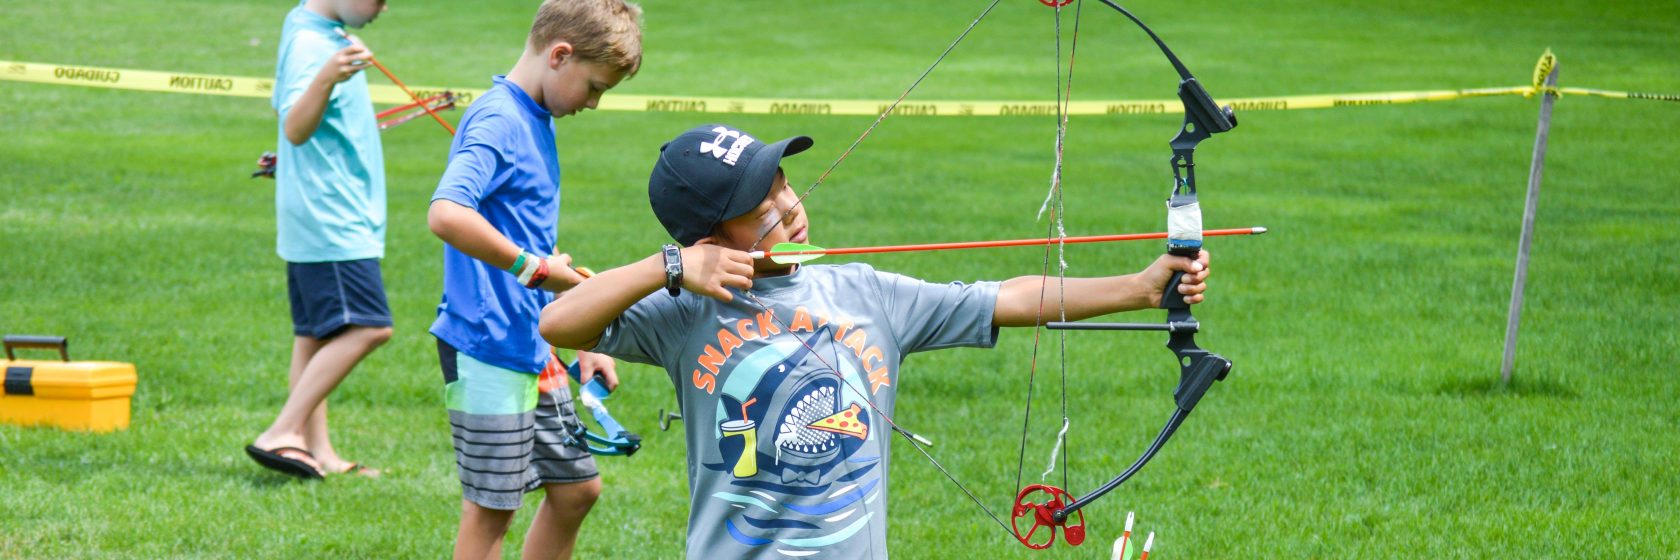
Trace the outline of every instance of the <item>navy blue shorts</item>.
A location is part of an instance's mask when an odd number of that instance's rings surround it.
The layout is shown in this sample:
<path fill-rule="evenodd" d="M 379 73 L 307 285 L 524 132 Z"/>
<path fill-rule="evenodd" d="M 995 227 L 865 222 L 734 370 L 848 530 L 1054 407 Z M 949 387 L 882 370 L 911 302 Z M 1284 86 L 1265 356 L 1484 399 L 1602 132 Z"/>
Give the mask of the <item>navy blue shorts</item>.
<path fill-rule="evenodd" d="M 308 263 L 287 263 L 287 283 L 295 335 L 323 339 L 330 338 L 348 326 L 389 327 L 393 324 L 382 280 L 379 260 L 371 258 L 351 261 Z"/>

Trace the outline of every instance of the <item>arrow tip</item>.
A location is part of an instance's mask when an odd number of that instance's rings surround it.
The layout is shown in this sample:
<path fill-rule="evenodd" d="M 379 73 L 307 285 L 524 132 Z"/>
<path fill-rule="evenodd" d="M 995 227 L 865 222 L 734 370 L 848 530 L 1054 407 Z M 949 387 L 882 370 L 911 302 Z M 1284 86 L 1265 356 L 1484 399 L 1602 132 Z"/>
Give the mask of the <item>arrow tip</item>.
<path fill-rule="evenodd" d="M 1264 234 L 1268 232 L 1268 228 L 1264 227 L 1253 227 L 1251 232 L 1255 235 L 1259 235 Z"/>

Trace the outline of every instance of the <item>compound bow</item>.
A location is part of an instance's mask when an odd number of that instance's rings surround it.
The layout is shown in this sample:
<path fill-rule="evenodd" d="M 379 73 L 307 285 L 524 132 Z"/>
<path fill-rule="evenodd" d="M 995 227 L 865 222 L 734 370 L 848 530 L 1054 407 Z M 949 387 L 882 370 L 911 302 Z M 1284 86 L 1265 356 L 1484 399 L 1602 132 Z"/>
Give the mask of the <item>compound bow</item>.
<path fill-rule="evenodd" d="M 1006 524 L 936 460 L 914 436 L 874 405 L 866 392 L 852 386 L 889 427 L 902 435 L 989 516 L 1024 545 L 1037 550 L 1050 547 L 1059 529 L 1068 543 L 1076 546 L 1085 540 L 1083 508 L 1127 481 L 1156 455 L 1215 381 L 1223 380 L 1233 366 L 1230 360 L 1196 346 L 1194 335 L 1200 328 L 1188 305 L 1177 292 L 1183 273 L 1174 273 L 1165 289 L 1160 306 L 1168 311 L 1166 323 L 1089 323 L 1058 321 L 1041 323 L 1049 330 L 1129 330 L 1168 331 L 1168 346 L 1179 360 L 1181 377 L 1174 394 L 1176 409 L 1148 449 L 1126 470 L 1086 496 L 1075 498 L 1063 488 L 1037 483 L 1018 490 L 1012 513 L 1012 523 Z M 1110 0 L 1099 1 L 1129 18 L 1151 37 L 1180 75 L 1178 94 L 1184 106 L 1184 120 L 1178 133 L 1171 141 L 1174 188 L 1167 204 L 1169 225 L 1168 254 L 1196 259 L 1201 249 L 1203 233 L 1194 172 L 1194 149 L 1201 140 L 1236 127 L 1237 122 L 1231 107 L 1220 107 L 1158 36 L 1136 16 Z M 798 205 L 873 131 L 999 2 L 994 0 L 945 50 L 798 198 Z M 1057 160 L 1048 207 L 1054 200 L 1059 214 L 1061 155 L 1066 126 L 1066 113 L 1058 82 L 1058 115 Z M 1060 9 L 1074 0 L 1039 0 L 1057 9 L 1058 65 L 1060 37 Z M 1034 539 L 1040 529 L 1049 528 L 1048 537 L 1041 542 Z M 1067 92 L 1071 94 L 1072 66 L 1070 57 Z M 762 309 L 766 308 L 748 293 L 749 300 Z M 1077 49 L 1077 18 L 1073 35 Z M 1031 523 L 1023 528 L 1023 519 Z"/>
<path fill-rule="evenodd" d="M 1160 306 L 1168 311 L 1166 323 L 1103 323 L 1049 322 L 1044 325 L 1050 330 L 1112 330 L 1169 331 L 1167 347 L 1173 351 L 1181 367 L 1180 381 L 1174 392 L 1176 409 L 1154 441 L 1128 469 L 1085 496 L 1074 499 L 1064 489 L 1036 483 L 1019 491 L 1012 514 L 1017 538 L 1032 549 L 1046 548 L 1054 542 L 1057 527 L 1063 530 L 1064 539 L 1075 546 L 1083 541 L 1085 528 L 1081 509 L 1126 482 L 1157 454 L 1214 382 L 1225 379 L 1233 364 L 1230 360 L 1198 347 L 1193 338 L 1200 325 L 1177 290 L 1183 273 L 1174 273 L 1164 292 Z M 1198 143 L 1213 134 L 1229 131 L 1238 124 L 1230 106 L 1219 107 L 1205 89 L 1159 37 L 1135 15 L 1109 0 L 1098 0 L 1132 20 L 1152 38 L 1182 78 L 1177 92 L 1184 106 L 1184 119 L 1179 132 L 1170 142 L 1173 152 L 1170 162 L 1174 176 L 1174 188 L 1168 202 L 1169 254 L 1193 258 L 1201 251 L 1201 220 L 1194 170 L 1194 151 Z M 1044 527 L 1050 528 L 1048 540 L 1035 543 L 1031 536 Z M 1040 0 L 1059 8 L 1072 0 Z M 1020 520 L 1030 517 L 1031 525 L 1023 531 Z"/>
<path fill-rule="evenodd" d="M 578 398 L 574 401 L 589 409 L 599 430 L 590 430 L 584 422 L 581 414 L 576 415 L 576 423 L 565 422 L 565 445 L 586 450 L 595 455 L 633 455 L 641 447 L 641 436 L 627 430 L 612 417 L 602 401 L 610 399 L 610 391 L 605 385 L 601 376 L 595 376 L 587 383 L 581 382 L 581 372 L 578 362 L 567 363 L 551 350 L 549 362 L 539 376 L 538 390 L 551 399 L 554 416 L 563 416 L 560 406 L 561 393 L 570 391 L 561 375 L 566 375 L 579 384 Z M 580 273 L 593 274 L 586 269 L 580 269 Z"/>

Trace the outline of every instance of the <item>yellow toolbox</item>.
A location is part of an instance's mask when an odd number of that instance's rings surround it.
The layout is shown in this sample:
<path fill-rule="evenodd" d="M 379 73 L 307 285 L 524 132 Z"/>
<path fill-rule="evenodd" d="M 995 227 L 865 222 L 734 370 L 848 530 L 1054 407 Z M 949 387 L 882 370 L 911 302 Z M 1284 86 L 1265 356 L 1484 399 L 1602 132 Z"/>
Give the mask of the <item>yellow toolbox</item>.
<path fill-rule="evenodd" d="M 23 425 L 46 425 L 73 430 L 107 431 L 127 428 L 130 421 L 131 398 L 137 382 L 136 368 L 130 363 L 70 361 L 65 337 L 6 335 L 3 340 L 5 357 L 0 363 L 4 371 L 4 390 L 0 394 L 0 423 Z M 61 361 L 15 359 L 14 348 L 57 349 Z"/>

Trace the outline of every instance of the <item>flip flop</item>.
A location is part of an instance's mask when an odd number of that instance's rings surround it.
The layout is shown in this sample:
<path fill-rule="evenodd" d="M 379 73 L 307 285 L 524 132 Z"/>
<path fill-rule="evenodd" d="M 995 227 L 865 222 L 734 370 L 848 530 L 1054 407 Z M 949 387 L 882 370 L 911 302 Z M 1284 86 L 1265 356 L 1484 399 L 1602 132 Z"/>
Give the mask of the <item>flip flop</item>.
<path fill-rule="evenodd" d="M 324 478 L 320 472 L 303 462 L 283 455 L 284 452 L 293 451 L 313 459 L 313 455 L 307 451 L 296 447 L 280 447 L 270 450 L 264 450 L 248 444 L 244 449 L 250 457 L 264 467 L 288 475 L 308 480 L 319 480 Z"/>

